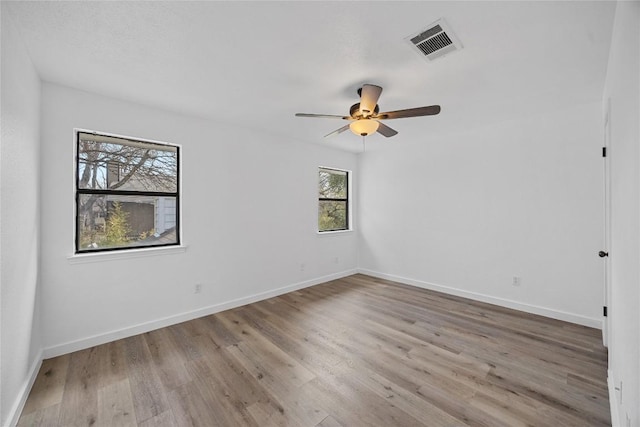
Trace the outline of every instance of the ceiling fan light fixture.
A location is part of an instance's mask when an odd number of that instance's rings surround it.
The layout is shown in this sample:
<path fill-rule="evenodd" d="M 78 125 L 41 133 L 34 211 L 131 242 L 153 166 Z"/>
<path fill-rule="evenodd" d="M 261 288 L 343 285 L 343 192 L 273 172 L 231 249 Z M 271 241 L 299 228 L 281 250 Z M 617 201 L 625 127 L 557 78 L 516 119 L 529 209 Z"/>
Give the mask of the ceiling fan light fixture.
<path fill-rule="evenodd" d="M 367 136 L 377 131 L 379 126 L 379 122 L 375 120 L 369 119 L 360 119 L 352 122 L 349 126 L 350 130 L 356 135 Z"/>
<path fill-rule="evenodd" d="M 349 129 L 356 135 L 364 137 L 376 132 L 387 138 L 394 136 L 399 133 L 382 122 L 384 120 L 415 117 L 428 116 L 439 114 L 441 109 L 439 105 L 426 106 L 392 111 L 380 112 L 378 102 L 379 97 L 382 91 L 382 87 L 365 83 L 358 91 L 360 97 L 360 101 L 350 107 L 349 116 L 305 113 L 296 113 L 295 117 L 330 118 L 340 119 L 349 121 L 349 123 L 326 135 L 325 138 L 342 133 Z"/>

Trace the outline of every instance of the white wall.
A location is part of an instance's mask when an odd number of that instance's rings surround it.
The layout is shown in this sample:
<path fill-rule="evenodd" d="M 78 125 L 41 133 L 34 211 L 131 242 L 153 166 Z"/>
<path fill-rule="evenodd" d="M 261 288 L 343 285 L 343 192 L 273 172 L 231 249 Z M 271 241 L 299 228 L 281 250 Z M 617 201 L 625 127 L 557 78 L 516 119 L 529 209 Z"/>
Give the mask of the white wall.
<path fill-rule="evenodd" d="M 602 248 L 601 175 L 602 108 L 599 102 L 516 121 L 444 135 L 430 135 L 422 141 L 405 141 L 360 156 L 253 132 L 128 103 L 47 83 L 42 86 L 12 23 L 2 13 L 1 267 L 2 302 L 0 411 L 2 426 L 14 415 L 44 347 L 48 357 L 270 295 L 347 274 L 359 267 L 366 272 L 598 327 L 602 302 L 602 264 L 595 254 Z M 184 252 L 145 257 L 74 263 L 67 258 L 73 253 L 73 131 L 76 127 L 182 144 Z M 613 234 L 611 253 L 613 280 L 611 363 L 614 383 L 624 379 L 625 399 L 619 409 L 622 419 L 628 415 L 638 425 L 639 378 L 640 230 L 639 122 L 638 3 L 619 3 L 605 94 L 612 104 Z M 359 214 L 355 216 L 358 233 L 316 235 L 316 167 L 321 165 L 354 170 Z M 510 285 L 514 274 L 523 277 L 520 287 Z M 203 284 L 202 294 L 193 294 L 195 283 Z"/>
<path fill-rule="evenodd" d="M 38 258 L 40 234 L 39 225 L 39 121 L 40 81 L 19 36 L 18 31 L 2 4 L 1 15 L 1 49 L 2 55 L 1 74 L 0 163 L 0 215 L 1 219 L 0 242 L 0 282 L 1 286 L 0 305 L 1 318 L 0 337 L 0 425 L 6 425 L 20 409 L 29 387 L 33 372 L 39 365 L 41 354 L 38 294 Z"/>
<path fill-rule="evenodd" d="M 602 263 L 596 255 L 602 244 L 602 171 L 600 149 L 602 138 L 600 101 L 563 111 L 553 111 L 526 119 L 501 123 L 477 129 L 461 129 L 458 134 L 430 135 L 419 141 L 400 141 L 384 150 L 366 153 L 360 161 L 360 267 L 372 274 L 588 325 L 599 327 L 603 300 Z M 521 286 L 512 286 L 512 276 L 521 276 Z"/>
<path fill-rule="evenodd" d="M 640 156 L 640 6 L 640 2 L 618 2 L 617 7 L 604 96 L 604 104 L 610 103 L 610 150 L 612 195 L 611 206 L 612 211 L 610 260 L 611 266 L 611 293 L 610 314 L 611 330 L 609 369 L 609 378 L 612 386 L 619 387 L 622 381 L 622 393 L 610 389 L 613 418 L 620 420 L 620 425 L 627 426 L 627 416 L 634 427 L 640 425 L 639 407 L 640 403 L 640 314 Z"/>
<path fill-rule="evenodd" d="M 174 114 L 45 83 L 42 92 L 42 297 L 45 302 L 42 309 L 45 355 L 53 355 L 145 330 L 168 323 L 205 314 L 227 304 L 273 294 L 278 288 L 303 286 L 355 271 L 357 265 L 357 236 L 352 232 L 327 236 L 317 234 L 317 166 L 322 165 L 353 170 L 357 178 L 355 154 L 292 141 L 282 141 L 277 137 Z M 73 127 L 182 144 L 182 213 L 183 243 L 189 247 L 182 253 L 74 264 L 66 258 L 73 254 L 74 223 Z M 194 294 L 195 283 L 203 284 L 202 294 Z"/>

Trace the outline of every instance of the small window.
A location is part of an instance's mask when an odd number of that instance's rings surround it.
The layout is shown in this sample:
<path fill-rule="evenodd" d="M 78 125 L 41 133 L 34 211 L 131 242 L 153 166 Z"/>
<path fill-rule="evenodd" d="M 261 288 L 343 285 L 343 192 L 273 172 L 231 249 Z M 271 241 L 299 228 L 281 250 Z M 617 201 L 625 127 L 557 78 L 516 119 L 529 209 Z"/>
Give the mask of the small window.
<path fill-rule="evenodd" d="M 175 245 L 180 245 L 179 190 L 179 147 L 171 145 L 100 134 L 77 132 L 76 185 L 76 253 Z"/>
<path fill-rule="evenodd" d="M 318 215 L 318 230 L 322 232 L 346 230 L 350 229 L 349 219 L 350 215 L 349 208 L 349 172 L 347 171 L 320 167 L 319 170 L 318 193 L 319 191 Z"/>

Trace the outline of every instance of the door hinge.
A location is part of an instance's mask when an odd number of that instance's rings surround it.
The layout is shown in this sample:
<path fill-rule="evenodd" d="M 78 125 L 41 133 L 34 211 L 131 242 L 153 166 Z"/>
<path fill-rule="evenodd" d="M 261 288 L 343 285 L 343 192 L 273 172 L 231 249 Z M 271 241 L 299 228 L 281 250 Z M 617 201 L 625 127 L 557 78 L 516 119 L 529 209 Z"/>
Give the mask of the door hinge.
<path fill-rule="evenodd" d="M 606 317 L 608 316 L 607 306 L 603 306 L 603 316 Z"/>
<path fill-rule="evenodd" d="M 607 157 L 607 150 L 606 148 L 608 147 L 602 147 L 602 157 Z"/>

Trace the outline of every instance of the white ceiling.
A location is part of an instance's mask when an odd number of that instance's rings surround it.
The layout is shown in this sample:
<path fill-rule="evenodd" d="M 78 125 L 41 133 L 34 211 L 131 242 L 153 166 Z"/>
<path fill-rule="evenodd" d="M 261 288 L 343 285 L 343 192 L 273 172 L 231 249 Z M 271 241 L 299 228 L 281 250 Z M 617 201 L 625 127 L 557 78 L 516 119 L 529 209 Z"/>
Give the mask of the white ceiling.
<path fill-rule="evenodd" d="M 358 100 L 356 89 L 363 83 L 379 84 L 385 88 L 378 104 L 385 111 L 436 104 L 443 106 L 439 116 L 386 121 L 400 133 L 388 140 L 379 135 L 368 137 L 368 148 L 480 125 L 601 100 L 616 2 L 572 1 L 492 2 L 400 2 L 396 1 L 358 2 L 2 2 L 18 25 L 41 79 L 117 98 L 246 127 L 288 139 L 331 145 L 356 152 L 361 149 L 361 139 L 348 131 L 327 141 L 322 136 L 345 124 L 341 120 L 294 118 L 296 112 L 347 114 L 350 106 Z M 431 63 L 419 57 L 403 39 L 443 16 L 465 48 Z"/>

